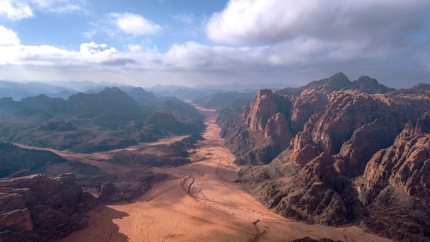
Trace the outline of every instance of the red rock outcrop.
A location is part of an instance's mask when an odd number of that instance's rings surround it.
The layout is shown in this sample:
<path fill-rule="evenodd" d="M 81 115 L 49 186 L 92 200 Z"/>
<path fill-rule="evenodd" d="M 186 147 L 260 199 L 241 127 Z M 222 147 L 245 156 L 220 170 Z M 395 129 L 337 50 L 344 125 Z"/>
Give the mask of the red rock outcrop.
<path fill-rule="evenodd" d="M 291 135 L 287 121 L 283 113 L 277 113 L 270 118 L 269 118 L 266 124 L 264 136 L 265 135 L 266 138 L 273 140 L 275 143 L 280 145 L 283 150 L 287 147 L 292 135 Z"/>
<path fill-rule="evenodd" d="M 417 196 L 426 196 L 430 198 L 430 113 L 426 113 L 417 121 L 415 129 L 410 121 L 406 126 L 404 130 L 395 141 L 391 147 L 381 150 L 374 155 L 367 165 L 363 176 L 374 184 L 383 187 L 389 185 L 402 188 L 410 195 Z"/>
<path fill-rule="evenodd" d="M 244 115 L 246 123 L 251 130 L 258 131 L 264 131 L 267 122 L 269 118 L 270 118 L 278 112 L 277 104 L 275 99 L 275 95 L 273 94 L 272 90 L 268 89 L 261 89 L 257 94 L 255 98 L 253 103 L 248 106 L 245 110 L 243 115 Z"/>
<path fill-rule="evenodd" d="M 332 94 L 323 116 L 317 122 L 312 132 L 313 141 L 318 145 L 321 150 L 330 154 L 338 154 L 343 143 L 350 139 L 354 131 L 362 125 L 373 122 L 376 119 L 390 110 L 388 104 L 372 96 L 362 93 L 347 91 L 343 91 Z"/>
<path fill-rule="evenodd" d="M 291 118 L 292 126 L 292 132 L 296 133 L 304 129 L 303 128 L 306 122 L 307 123 L 311 116 L 317 113 L 324 112 L 326 106 L 328 102 L 328 95 L 323 93 L 319 90 L 311 89 L 309 90 L 304 90 L 297 99 L 294 100 L 293 105 Z"/>
<path fill-rule="evenodd" d="M 353 167 L 359 168 L 358 174 L 364 169 L 367 162 L 372 156 L 375 153 L 382 148 L 385 148 L 391 145 L 397 133 L 399 133 L 399 128 L 398 121 L 390 117 L 385 117 L 383 118 L 377 119 L 371 123 L 362 125 L 361 127 L 355 130 L 351 138 L 343 144 L 339 153 L 334 156 L 335 161 L 334 166 L 338 173 L 343 173 Z"/>
<path fill-rule="evenodd" d="M 312 140 L 311 134 L 308 132 L 300 132 L 291 140 L 289 148 L 291 151 L 291 160 L 296 164 L 300 165 L 304 165 L 311 160 L 319 155 L 319 150 L 315 143 Z"/>
<path fill-rule="evenodd" d="M 282 89 L 274 94 L 268 90 L 261 90 L 257 95 L 255 100 L 244 112 L 243 116 L 227 123 L 234 124 L 230 127 L 222 127 L 227 145 L 239 159 L 238 165 L 258 165 L 267 164 L 267 159 L 263 162 L 256 162 L 262 157 L 256 155 L 256 147 L 265 147 L 261 136 L 254 135 L 264 131 L 266 140 L 283 148 L 279 155 L 269 164 L 253 169 L 245 169 L 241 172 L 238 181 L 251 184 L 250 190 L 263 204 L 284 216 L 312 223 L 335 225 L 354 222 L 361 223 L 363 227 L 387 237 L 407 241 L 428 241 L 430 234 L 429 198 L 430 194 L 430 113 L 430 91 L 425 84 L 417 88 L 396 90 L 385 87 L 369 77 L 363 77 L 351 83 L 341 72 L 331 77 L 311 83 L 303 87 Z M 281 133 L 292 136 L 288 146 L 284 148 Z M 416 125 L 407 121 L 416 119 Z M 245 152 L 234 153 L 241 148 Z M 280 104 L 281 97 L 285 104 Z M 284 114 L 285 120 L 278 113 Z"/>
<path fill-rule="evenodd" d="M 51 179 L 43 175 L 33 175 L 16 178 L 0 179 L 0 235 L 1 241 L 53 241 L 66 236 L 72 232 L 88 225 L 88 219 L 84 213 L 89 210 L 91 202 L 91 195 L 82 192 L 74 176 L 70 174 L 64 174 Z"/>

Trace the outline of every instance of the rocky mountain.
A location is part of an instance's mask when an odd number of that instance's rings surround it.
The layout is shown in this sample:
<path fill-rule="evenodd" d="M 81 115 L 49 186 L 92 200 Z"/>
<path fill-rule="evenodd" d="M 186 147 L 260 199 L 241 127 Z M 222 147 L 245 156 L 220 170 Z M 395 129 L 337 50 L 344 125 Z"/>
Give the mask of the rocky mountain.
<path fill-rule="evenodd" d="M 245 92 L 245 93 L 229 91 L 224 93 L 220 92 L 207 96 L 202 97 L 198 99 L 192 100 L 195 102 L 204 107 L 218 110 L 222 110 L 230 106 L 241 107 L 245 106 L 249 104 L 253 101 L 256 92 Z"/>
<path fill-rule="evenodd" d="M 37 96 L 42 93 L 50 97 L 60 97 L 67 98 L 69 95 L 78 92 L 71 87 L 70 88 L 59 85 L 55 85 L 39 82 L 27 82 L 29 83 L 6 81 L 0 81 L 0 97 L 9 97 L 15 100 L 20 100 L 24 98 Z"/>
<path fill-rule="evenodd" d="M 153 92 L 148 92 L 143 89 L 144 88 L 138 87 L 137 88 L 133 88 L 132 90 L 126 92 L 126 94 L 135 100 L 139 105 L 143 105 L 149 102 L 153 102 L 157 100 Z"/>
<path fill-rule="evenodd" d="M 74 176 L 70 174 L 64 174 L 54 178 L 49 178 L 43 175 L 33 175 L 14 178 L 10 178 L 0 179 L 0 241 L 55 241 L 70 234 L 72 232 L 84 227 L 88 226 L 89 219 L 85 213 L 91 208 L 92 204 L 90 195 L 82 192 Z"/>
<path fill-rule="evenodd" d="M 203 116 L 192 106 L 173 97 L 156 98 L 153 93 L 140 88 L 131 89 L 127 93 L 116 87 L 108 87 L 97 93 L 79 93 L 72 95 L 66 100 L 59 98 L 50 98 L 45 95 L 41 95 L 16 101 L 6 98 L 0 99 L 0 113 L 5 114 L 0 121 L 0 140 L 7 142 L 14 142 L 32 146 L 47 147 L 61 150 L 68 149 L 75 152 L 88 153 L 118 148 L 122 148 L 142 142 L 151 142 L 170 135 L 197 133 L 204 129 Z M 148 122 L 148 120 L 155 120 L 161 116 L 173 120 L 168 124 L 161 122 Z"/>
<path fill-rule="evenodd" d="M 51 152 L 47 151 L 30 150 L 21 148 L 13 144 L 0 142 L 0 178 L 6 177 L 12 175 L 12 174 L 21 170 L 26 170 L 33 171 L 39 168 L 48 164 L 53 164 L 65 162 L 67 161 L 65 159 Z"/>
<path fill-rule="evenodd" d="M 430 206 L 429 179 L 428 125 L 430 106 L 430 91 L 425 84 L 409 89 L 394 90 L 378 84 L 376 80 L 368 77 L 362 77 L 352 83 L 342 72 L 328 78 L 312 82 L 303 87 L 282 89 L 275 92 L 269 89 L 263 89 L 258 92 L 253 102 L 242 111 L 234 108 L 225 109 L 216 120 L 222 128 L 221 134 L 225 140 L 225 144 L 237 157 L 235 162 L 240 165 L 248 165 L 241 170 L 238 181 L 247 184 L 249 192 L 257 197 L 261 202 L 281 215 L 310 223 L 317 223 L 336 226 L 348 223 L 355 223 L 369 230 L 397 240 L 412 241 L 425 241 L 429 239 Z"/>

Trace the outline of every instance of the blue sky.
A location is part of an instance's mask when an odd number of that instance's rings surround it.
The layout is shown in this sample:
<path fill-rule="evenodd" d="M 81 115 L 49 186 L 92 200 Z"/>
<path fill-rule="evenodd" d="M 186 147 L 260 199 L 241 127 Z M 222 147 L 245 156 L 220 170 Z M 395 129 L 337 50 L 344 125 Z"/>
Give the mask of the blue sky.
<path fill-rule="evenodd" d="M 160 84 L 190 85 L 222 83 L 283 83 L 287 86 L 299 86 L 313 80 L 324 78 L 341 71 L 354 80 L 363 75 L 368 75 L 391 87 L 409 87 L 420 82 L 430 83 L 430 0 L 349 0 L 305 0 L 301 1 L 281 0 L 214 0 L 208 1 L 186 0 L 139 0 L 129 1 L 109 0 L 101 1 L 79 0 L 0 0 L 0 79 L 23 81 L 86 80 L 104 81 L 145 86 Z"/>

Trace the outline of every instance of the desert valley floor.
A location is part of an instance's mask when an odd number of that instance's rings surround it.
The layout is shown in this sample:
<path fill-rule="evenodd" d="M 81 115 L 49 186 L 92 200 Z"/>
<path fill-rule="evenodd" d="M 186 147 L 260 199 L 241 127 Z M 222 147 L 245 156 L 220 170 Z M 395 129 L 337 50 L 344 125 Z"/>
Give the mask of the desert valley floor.
<path fill-rule="evenodd" d="M 63 239 L 62 242 L 83 241 L 222 241 L 288 241 L 309 236 L 315 239 L 324 238 L 345 241 L 390 241 L 375 235 L 366 233 L 361 229 L 355 226 L 329 227 L 318 225 L 310 225 L 289 220 L 273 213 L 267 209 L 242 189 L 242 185 L 234 182 L 240 168 L 233 164 L 234 157 L 229 150 L 223 147 L 223 139 L 219 136 L 220 128 L 214 123 L 217 115 L 216 110 L 198 108 L 207 117 L 206 122 L 207 128 L 203 135 L 205 140 L 198 143 L 197 148 L 191 151 L 191 164 L 178 167 L 150 168 L 138 167 L 128 167 L 95 161 L 113 155 L 120 150 L 87 154 L 78 154 L 51 150 L 68 159 L 74 158 L 90 164 L 98 166 L 108 173 L 116 173 L 120 178 L 128 172 L 138 169 L 150 169 L 156 173 L 164 173 L 169 175 L 169 179 L 153 185 L 152 189 L 144 195 L 136 200 L 125 203 L 106 205 L 97 207 L 89 213 L 91 219 L 89 227 L 80 230 Z M 184 137 L 171 137 L 158 142 L 172 143 Z M 138 149 L 151 144 L 140 144 L 127 149 Z"/>

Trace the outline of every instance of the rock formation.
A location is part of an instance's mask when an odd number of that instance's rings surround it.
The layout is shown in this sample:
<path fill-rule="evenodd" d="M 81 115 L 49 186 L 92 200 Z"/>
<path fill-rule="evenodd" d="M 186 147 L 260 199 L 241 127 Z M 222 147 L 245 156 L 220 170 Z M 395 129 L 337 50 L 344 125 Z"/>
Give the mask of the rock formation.
<path fill-rule="evenodd" d="M 347 223 L 356 223 L 367 229 L 390 238 L 407 241 L 425 241 L 429 239 L 430 218 L 429 205 L 430 198 L 429 157 L 430 91 L 425 83 L 410 89 L 395 90 L 384 86 L 369 77 L 362 77 L 352 83 L 341 72 L 331 77 L 310 83 L 304 87 L 282 89 L 275 93 L 267 89 L 259 90 L 253 103 L 246 107 L 242 116 L 232 109 L 224 110 L 217 120 L 222 129 L 221 134 L 225 140 L 225 145 L 237 156 L 236 163 L 240 165 L 260 165 L 260 168 L 246 167 L 240 173 L 238 182 L 247 183 L 249 192 L 257 197 L 261 202 L 281 215 L 310 223 L 317 223 L 329 225 L 339 225 Z"/>
<path fill-rule="evenodd" d="M 10 143 L 6 143 L 0 142 L 0 178 L 6 177 L 12 174 L 21 170 L 27 170 L 32 171 L 44 166 L 57 163 L 62 163 L 67 161 L 65 159 L 51 152 L 47 151 L 30 150 L 21 148 L 17 146 Z"/>
<path fill-rule="evenodd" d="M 393 145 L 388 148 L 378 151 L 367 164 L 363 176 L 373 184 L 380 187 L 385 187 L 389 185 L 396 187 L 402 188 L 407 194 L 419 197 L 423 197 L 430 196 L 430 113 L 425 113 L 416 123 L 414 128 L 412 122 L 407 123 L 404 130 L 396 139 Z"/>
<path fill-rule="evenodd" d="M 176 134 L 188 134 L 202 131 L 204 127 L 204 118 L 196 108 L 173 97 L 156 98 L 152 93 L 139 88 L 135 88 L 128 92 L 134 99 L 121 90 L 114 87 L 104 89 L 98 93 L 80 93 L 72 95 L 66 100 L 59 98 L 52 99 L 43 95 L 33 98 L 27 98 L 17 102 L 7 98 L 0 99 L 0 116 L 2 113 L 6 116 L 0 120 L 0 140 L 7 142 L 13 142 L 31 146 L 46 147 L 62 150 L 68 149 L 74 152 L 87 153 L 125 147 L 142 142 L 152 142 L 169 135 Z M 157 117 L 161 118 L 159 113 L 173 120 L 169 124 L 156 122 Z M 139 100 L 140 105 L 133 99 Z"/>
<path fill-rule="evenodd" d="M 43 175 L 33 175 L 16 178 L 0 179 L 0 222 L 0 241 L 54 241 L 66 236 L 72 232 L 87 226 L 89 221 L 85 213 L 91 207 L 91 196 L 82 192 L 74 176 L 70 174 L 65 174 L 51 179 Z"/>

